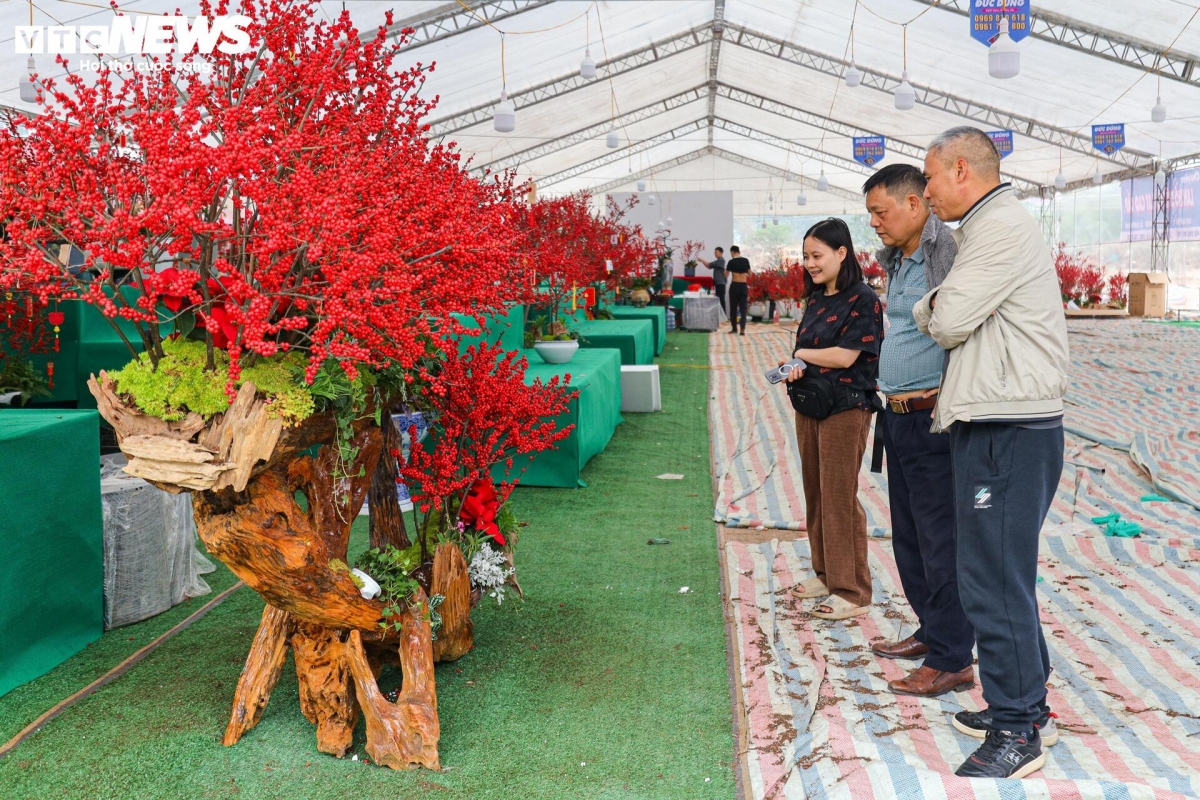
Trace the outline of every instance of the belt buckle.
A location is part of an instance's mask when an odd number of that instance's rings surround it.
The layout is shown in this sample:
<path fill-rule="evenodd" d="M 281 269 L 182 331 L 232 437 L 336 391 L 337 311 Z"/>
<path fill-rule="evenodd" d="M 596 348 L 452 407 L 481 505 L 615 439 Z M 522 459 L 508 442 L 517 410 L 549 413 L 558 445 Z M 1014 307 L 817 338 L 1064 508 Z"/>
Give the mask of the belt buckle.
<path fill-rule="evenodd" d="M 889 404 L 893 413 L 902 414 L 906 414 L 911 412 L 908 401 L 907 399 L 901 400 L 889 399 Z"/>

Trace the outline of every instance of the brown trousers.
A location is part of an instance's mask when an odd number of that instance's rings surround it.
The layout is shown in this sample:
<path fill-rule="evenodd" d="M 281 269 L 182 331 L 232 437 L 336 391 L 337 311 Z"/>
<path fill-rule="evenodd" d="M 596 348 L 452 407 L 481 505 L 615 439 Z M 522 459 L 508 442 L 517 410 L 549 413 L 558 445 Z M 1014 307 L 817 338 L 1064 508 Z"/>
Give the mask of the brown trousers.
<path fill-rule="evenodd" d="M 871 413 L 863 409 L 851 409 L 819 421 L 797 413 L 796 428 L 801 461 L 807 520 L 807 531 L 811 547 L 813 570 L 833 594 L 857 606 L 869 605 L 873 596 L 867 553 L 866 513 L 858 498 L 858 478 L 869 432 Z"/>

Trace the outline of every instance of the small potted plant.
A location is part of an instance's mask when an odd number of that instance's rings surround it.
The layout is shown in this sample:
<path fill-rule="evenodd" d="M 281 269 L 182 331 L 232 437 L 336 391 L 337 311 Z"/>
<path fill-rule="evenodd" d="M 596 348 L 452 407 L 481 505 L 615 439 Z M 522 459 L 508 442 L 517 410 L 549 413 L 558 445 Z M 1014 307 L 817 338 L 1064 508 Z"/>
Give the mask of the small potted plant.
<path fill-rule="evenodd" d="M 683 246 L 681 251 L 684 262 L 684 273 L 685 277 L 695 277 L 698 262 L 697 258 L 704 248 L 704 243 L 691 240 L 687 240 Z"/>
<path fill-rule="evenodd" d="M 12 357 L 0 358 L 0 403 L 16 407 L 23 407 L 31 400 L 38 397 L 47 398 L 51 396 L 46 379 L 36 370 L 32 362 L 12 355 Z"/>
<path fill-rule="evenodd" d="M 647 277 L 633 277 L 630 283 L 631 290 L 630 295 L 630 304 L 640 308 L 649 305 L 651 301 L 650 289 L 651 283 L 651 279 Z"/>
<path fill-rule="evenodd" d="M 526 348 L 532 347 L 543 361 L 550 364 L 562 364 L 570 362 L 579 348 L 578 333 L 569 329 L 562 321 L 547 322 L 546 316 L 533 319 L 530 328 L 526 333 Z"/>

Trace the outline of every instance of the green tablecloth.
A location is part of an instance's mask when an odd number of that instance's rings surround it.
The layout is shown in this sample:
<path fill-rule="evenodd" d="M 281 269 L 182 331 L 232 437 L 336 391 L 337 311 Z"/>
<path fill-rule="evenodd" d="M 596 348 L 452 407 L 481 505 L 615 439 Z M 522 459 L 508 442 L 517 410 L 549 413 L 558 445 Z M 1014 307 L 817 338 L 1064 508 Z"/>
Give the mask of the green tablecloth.
<path fill-rule="evenodd" d="M 609 306 L 608 308 L 617 319 L 648 319 L 652 322 L 654 335 L 656 343 L 655 350 L 655 355 L 659 355 L 664 351 L 666 340 L 666 308 L 659 306 L 649 306 L 641 308 L 630 306 Z"/>
<path fill-rule="evenodd" d="M 0 410 L 0 561 L 5 575 L 0 581 L 0 695 L 47 672 L 101 636 L 103 629 L 103 535 L 99 472 L 99 417 L 95 411 L 29 410 Z"/>
<path fill-rule="evenodd" d="M 524 339 L 525 306 L 519 304 L 511 307 L 506 315 L 490 315 L 485 317 L 484 330 L 474 335 L 465 336 L 460 339 L 460 350 L 484 340 L 491 344 L 499 343 L 507 350 L 522 350 Z M 465 325 L 476 328 L 475 319 L 455 314 L 456 318 Z"/>
<path fill-rule="evenodd" d="M 492 471 L 495 480 L 518 479 L 522 485 L 545 487 L 573 487 L 585 485 L 580 478 L 581 471 L 588 461 L 605 448 L 617 425 L 621 423 L 620 354 L 613 349 L 580 349 L 570 363 L 561 365 L 544 364 L 534 350 L 522 351 L 529 363 L 525 383 L 531 384 L 538 379 L 546 382 L 556 375 L 571 375 L 570 387 L 579 394 L 571 402 L 568 411 L 556 420 L 560 426 L 575 425 L 574 430 L 552 450 L 539 453 L 529 462 L 515 461 L 513 470 L 506 476 L 503 464 Z M 522 476 L 521 469 L 527 464 L 527 468 Z"/>
<path fill-rule="evenodd" d="M 656 347 L 653 324 L 647 319 L 618 319 L 616 320 L 594 320 L 574 323 L 572 327 L 582 336 L 581 347 L 585 349 L 599 348 L 620 350 L 622 365 L 645 365 L 653 362 Z"/>
<path fill-rule="evenodd" d="M 110 323 L 97 308 L 81 301 L 63 301 L 57 306 L 64 316 L 59 335 L 59 351 L 30 357 L 38 371 L 46 376 L 48 363 L 54 363 L 54 387 L 51 398 L 45 398 L 44 402 L 77 402 L 81 408 L 95 408 L 97 404 L 85 385 L 89 376 L 103 370 L 115 370 L 127 364 L 133 357 Z M 138 352 L 144 349 L 132 323 L 126 320 L 118 320 L 118 324 Z M 127 287 L 122 290 L 125 297 L 134 298 L 139 294 L 137 289 Z M 164 335 L 173 329 L 173 325 L 168 324 L 160 327 Z"/>

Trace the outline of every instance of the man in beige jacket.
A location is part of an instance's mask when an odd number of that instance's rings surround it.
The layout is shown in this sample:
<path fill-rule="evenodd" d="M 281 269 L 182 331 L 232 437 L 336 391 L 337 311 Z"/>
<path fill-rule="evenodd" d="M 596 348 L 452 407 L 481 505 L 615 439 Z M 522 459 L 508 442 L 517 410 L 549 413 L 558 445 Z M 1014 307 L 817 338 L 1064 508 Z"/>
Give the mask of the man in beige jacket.
<path fill-rule="evenodd" d="M 1036 587 L 1039 536 L 1062 473 L 1064 446 L 1062 418 L 1068 356 L 1067 332 L 1052 256 L 1037 223 L 999 177 L 1000 158 L 989 137 L 977 128 L 952 128 L 935 139 L 925 159 L 926 199 L 942 221 L 962 221 L 953 234 L 959 249 L 945 282 L 918 302 L 912 313 L 919 327 L 950 353 L 934 417 L 934 429 L 949 430 L 954 481 L 959 593 L 964 611 L 976 632 L 979 674 L 987 710 L 956 713 L 952 724 L 959 731 L 986 741 L 955 773 L 965 777 L 1025 777 L 1043 767 L 1046 748 L 1059 737 L 1045 700 L 1050 666 L 1038 614 Z"/>

